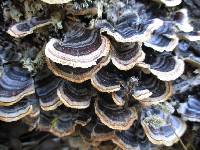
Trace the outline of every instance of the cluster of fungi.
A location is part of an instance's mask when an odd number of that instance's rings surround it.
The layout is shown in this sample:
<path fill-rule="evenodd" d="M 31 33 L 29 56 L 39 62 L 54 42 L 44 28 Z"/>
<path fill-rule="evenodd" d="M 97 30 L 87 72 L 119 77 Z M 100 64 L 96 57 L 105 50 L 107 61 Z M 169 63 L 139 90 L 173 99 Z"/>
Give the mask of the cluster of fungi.
<path fill-rule="evenodd" d="M 97 1 L 43 0 L 34 1 L 22 0 L 12 4 L 22 8 L 23 3 L 41 3 L 42 12 L 33 12 L 18 21 L 13 21 L 11 16 L 6 17 L 8 24 L 2 22 L 0 28 L 0 63 L 1 67 L 0 74 L 0 120 L 4 122 L 11 122 L 20 120 L 29 125 L 31 129 L 48 132 L 59 137 L 72 136 L 78 136 L 85 142 L 87 146 L 100 147 L 108 141 L 112 141 L 113 149 L 136 150 L 149 149 L 158 145 L 171 146 L 179 141 L 187 129 L 186 121 L 200 122 L 200 98 L 189 95 L 187 99 L 177 107 L 173 102 L 172 96 L 176 94 L 173 85 L 178 86 L 180 78 L 184 73 L 186 63 L 199 67 L 200 59 L 192 54 L 188 56 L 182 54 L 180 49 L 188 46 L 182 42 L 187 41 L 193 42 L 200 40 L 200 32 L 190 22 L 189 13 L 187 8 L 176 7 L 182 4 L 182 0 L 155 0 L 141 1 L 137 0 Z M 166 9 L 166 13 L 159 13 L 159 8 L 153 9 L 154 4 Z M 28 50 L 22 52 L 19 48 Z M 4 8 L 2 14 L 6 13 Z M 34 51 L 35 47 L 39 49 Z"/>

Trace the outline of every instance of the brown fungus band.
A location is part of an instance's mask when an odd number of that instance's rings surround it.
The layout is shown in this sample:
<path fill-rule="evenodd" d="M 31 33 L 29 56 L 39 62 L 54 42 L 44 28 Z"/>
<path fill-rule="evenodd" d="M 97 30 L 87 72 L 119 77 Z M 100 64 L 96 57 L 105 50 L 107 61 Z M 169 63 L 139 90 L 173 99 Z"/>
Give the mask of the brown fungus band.
<path fill-rule="evenodd" d="M 190 25 L 190 20 L 188 14 L 188 10 L 184 8 L 182 9 L 181 9 L 175 12 L 173 16 L 174 22 L 175 20 L 175 24 L 179 29 L 180 31 L 187 32 L 192 32 L 193 30 L 193 28 L 191 24 Z"/>

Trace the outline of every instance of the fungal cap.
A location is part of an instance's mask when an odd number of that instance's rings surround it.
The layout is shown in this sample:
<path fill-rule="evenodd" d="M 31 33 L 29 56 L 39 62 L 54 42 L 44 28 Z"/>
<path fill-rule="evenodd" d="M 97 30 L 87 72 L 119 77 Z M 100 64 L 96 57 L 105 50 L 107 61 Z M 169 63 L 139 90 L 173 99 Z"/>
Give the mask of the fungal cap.
<path fill-rule="evenodd" d="M 7 33 L 16 38 L 20 38 L 33 33 L 34 30 L 41 27 L 48 25 L 52 23 L 49 19 L 43 20 L 40 19 L 36 17 L 34 17 L 29 20 L 28 20 L 21 22 L 15 24 L 8 29 Z"/>
<path fill-rule="evenodd" d="M 66 65 L 70 66 L 74 68 L 80 67 L 81 68 L 88 68 L 97 65 L 97 60 L 103 57 L 105 57 L 109 55 L 110 49 L 110 41 L 104 36 L 99 35 L 98 31 L 94 30 L 91 30 L 89 34 L 88 28 L 86 31 L 81 31 L 84 33 L 90 35 L 81 35 L 84 36 L 89 36 L 85 40 L 84 37 L 75 37 L 68 41 L 64 42 L 62 42 L 54 38 L 49 41 L 46 45 L 45 50 L 45 55 L 54 62 L 59 64 Z M 76 38 L 79 38 L 78 41 L 76 40 L 76 43 L 70 42 L 72 41 L 76 39 Z M 98 39 L 100 38 L 101 40 Z M 90 42 L 92 43 L 87 43 Z"/>
<path fill-rule="evenodd" d="M 101 58 L 97 64 L 98 65 L 93 66 L 89 68 L 75 68 L 68 66 L 61 65 L 53 62 L 50 59 L 46 58 L 47 63 L 48 67 L 55 75 L 60 77 L 66 80 L 77 83 L 81 83 L 87 80 L 91 79 L 91 78 L 93 75 L 94 74 L 100 70 L 103 66 L 107 65 L 110 61 L 110 57 L 109 55 L 106 57 Z"/>
<path fill-rule="evenodd" d="M 0 106 L 0 120 L 6 122 L 10 122 L 19 120 L 23 118 L 31 113 L 33 108 L 32 109 L 32 105 L 31 105 L 27 102 L 28 103 L 24 102 L 21 102 L 14 105 L 5 107 Z"/>

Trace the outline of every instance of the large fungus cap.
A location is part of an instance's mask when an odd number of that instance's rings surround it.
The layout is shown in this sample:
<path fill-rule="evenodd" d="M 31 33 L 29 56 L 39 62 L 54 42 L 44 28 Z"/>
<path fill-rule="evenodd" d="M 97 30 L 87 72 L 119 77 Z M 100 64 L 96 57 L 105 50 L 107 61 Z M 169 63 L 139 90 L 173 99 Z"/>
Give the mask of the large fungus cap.
<path fill-rule="evenodd" d="M 159 19 L 145 20 L 139 20 L 138 22 L 138 19 L 136 15 L 127 15 L 129 16 L 125 16 L 118 20 L 118 22 L 114 25 L 113 25 L 105 20 L 101 20 L 96 23 L 96 27 L 99 28 L 100 28 L 101 32 L 105 32 L 109 35 L 115 38 L 116 41 L 121 42 L 143 42 L 149 39 L 151 35 L 152 32 L 160 27 L 163 23 L 163 21 Z"/>
<path fill-rule="evenodd" d="M 15 65 L 5 65 L 3 69 L 3 73 L 0 78 L 0 105 L 3 106 L 8 106 L 13 104 L 21 100 L 25 96 L 33 94 L 35 91 L 32 78 L 30 72 L 29 72 L 25 69 L 19 66 Z"/>
<path fill-rule="evenodd" d="M 140 77 L 137 85 L 133 91 L 132 96 L 137 100 L 143 105 L 148 105 L 157 104 L 160 102 L 162 102 L 168 100 L 172 95 L 172 83 L 170 82 L 162 81 L 158 79 L 154 76 L 151 74 L 146 74 L 142 73 Z"/>
<path fill-rule="evenodd" d="M 97 65 L 92 66 L 88 68 L 82 68 L 80 67 L 74 68 L 70 66 L 58 64 L 59 63 L 54 63 L 54 62 L 47 58 L 47 63 L 48 67 L 55 75 L 67 80 L 78 83 L 80 83 L 90 79 L 94 73 L 98 72 L 103 66 L 107 65 L 110 61 L 110 56 L 105 56 L 107 57 L 103 57 L 96 61 Z"/>
<path fill-rule="evenodd" d="M 63 4 L 71 2 L 73 0 L 40 0 L 42 1 L 49 4 Z"/>
<path fill-rule="evenodd" d="M 144 44 L 145 46 L 150 47 L 155 50 L 160 52 L 167 51 L 173 51 L 178 44 L 179 40 L 180 39 L 176 36 L 173 23 L 171 22 L 167 22 L 166 20 L 162 26 L 153 32 L 151 37 L 148 41 L 144 42 Z"/>
<path fill-rule="evenodd" d="M 200 122 L 200 100 L 197 98 L 193 96 L 189 96 L 187 101 L 185 103 L 181 103 L 179 109 L 178 107 L 178 112 L 179 112 L 184 120 L 187 120 L 195 122 Z"/>
<path fill-rule="evenodd" d="M 110 46 L 110 42 L 105 36 L 101 36 L 99 31 L 95 29 L 87 29 L 78 25 L 75 25 L 71 32 L 67 33 L 66 34 L 65 39 L 62 41 L 55 39 L 51 39 L 47 44 L 45 50 L 45 55 L 54 62 L 59 64 L 66 65 L 76 68 L 78 67 L 83 68 L 87 68 L 92 67 L 92 66 L 97 64 L 97 60 L 105 56 L 109 56 Z"/>
<path fill-rule="evenodd" d="M 110 95 L 105 94 L 100 97 L 96 99 L 95 106 L 95 112 L 100 119 L 102 123 L 103 123 L 109 127 L 110 128 L 120 130 L 126 130 L 130 128 L 130 127 L 137 118 L 137 113 L 135 109 L 136 108 L 131 107 L 125 108 L 126 107 L 117 106 L 113 101 Z"/>
<path fill-rule="evenodd" d="M 57 93 L 60 99 L 64 104 L 66 106 L 72 108 L 80 109 L 84 109 L 90 106 L 90 102 L 92 97 L 94 93 L 94 89 L 91 86 L 90 82 L 88 82 L 80 83 L 80 84 L 67 81 L 65 81 L 61 83 L 57 91 Z"/>
<path fill-rule="evenodd" d="M 146 134 L 149 140 L 154 144 L 161 145 L 163 144 L 167 146 L 170 146 L 179 141 L 179 139 L 184 133 L 186 129 L 186 125 L 185 122 L 184 122 L 178 118 L 169 114 L 164 113 L 164 112 L 157 108 L 145 108 L 142 113 L 141 119 L 141 123 Z"/>
<path fill-rule="evenodd" d="M 22 118 L 23 118 L 31 113 L 33 108 L 32 109 L 32 105 L 26 100 L 22 100 L 24 101 L 18 103 L 11 106 L 6 106 L 8 107 L 2 106 L 0 106 L 0 119 L 1 121 L 10 122 L 20 120 Z"/>
<path fill-rule="evenodd" d="M 26 20 L 22 22 L 17 23 L 9 28 L 7 32 L 7 33 L 16 38 L 24 37 L 25 36 L 29 34 L 32 34 L 34 30 L 40 27 L 42 27 L 48 25 L 52 23 L 49 19 L 43 19 L 35 17 L 31 18 L 30 20 Z"/>
<path fill-rule="evenodd" d="M 153 74 L 158 77 L 158 79 L 162 80 L 163 81 L 169 81 L 174 80 L 181 76 L 183 74 L 185 65 L 184 64 L 183 60 L 179 59 L 175 56 L 169 53 L 160 53 L 158 54 L 152 53 L 150 54 L 146 54 L 145 63 L 147 64 L 146 66 L 152 74 Z"/>
<path fill-rule="evenodd" d="M 111 57 L 112 62 L 118 69 L 123 70 L 129 70 L 135 66 L 138 62 L 142 62 L 145 58 L 145 54 L 142 50 L 141 47 L 141 43 L 123 43 L 112 41 L 113 49 Z"/>
<path fill-rule="evenodd" d="M 152 0 L 158 2 L 165 4 L 167 7 L 173 7 L 178 5 L 181 4 L 182 0 Z"/>
<path fill-rule="evenodd" d="M 36 93 L 39 98 L 41 108 L 46 111 L 50 110 L 54 110 L 55 109 L 62 104 L 62 103 L 59 98 L 57 94 L 57 89 L 59 84 L 61 80 L 52 74 L 49 70 L 45 69 L 37 74 L 34 80 L 35 80 L 35 85 Z"/>
<path fill-rule="evenodd" d="M 97 73 L 92 76 L 91 81 L 92 85 L 98 90 L 102 92 L 109 92 L 118 91 L 120 88 L 120 83 L 123 79 L 123 76 L 115 66 L 110 63 L 106 66 L 100 69 Z"/>

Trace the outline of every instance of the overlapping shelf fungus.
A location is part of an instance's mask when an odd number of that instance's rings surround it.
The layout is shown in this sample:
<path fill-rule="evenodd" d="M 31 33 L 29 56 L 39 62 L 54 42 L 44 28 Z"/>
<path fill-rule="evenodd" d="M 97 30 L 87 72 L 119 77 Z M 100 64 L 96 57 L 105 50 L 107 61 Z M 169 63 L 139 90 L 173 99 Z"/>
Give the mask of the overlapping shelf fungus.
<path fill-rule="evenodd" d="M 117 149 L 130 150 L 141 150 L 164 146 L 171 146 L 180 141 L 187 129 L 188 122 L 200 122 L 200 94 L 191 93 L 191 89 L 200 87 L 200 42 L 200 31 L 194 26 L 186 4 L 180 0 L 115 0 L 103 0 L 99 1 L 87 0 L 39 0 L 21 1 L 13 0 L 8 3 L 2 2 L 3 19 L 0 24 L 0 120 L 4 122 L 21 121 L 36 130 L 50 133 L 60 138 L 67 136 L 71 138 L 80 137 L 89 148 L 99 148 L 104 147 L 106 142 L 111 142 L 110 147 Z M 189 82 L 195 73 L 198 83 Z M 180 145 L 185 148 L 184 144 Z"/>

